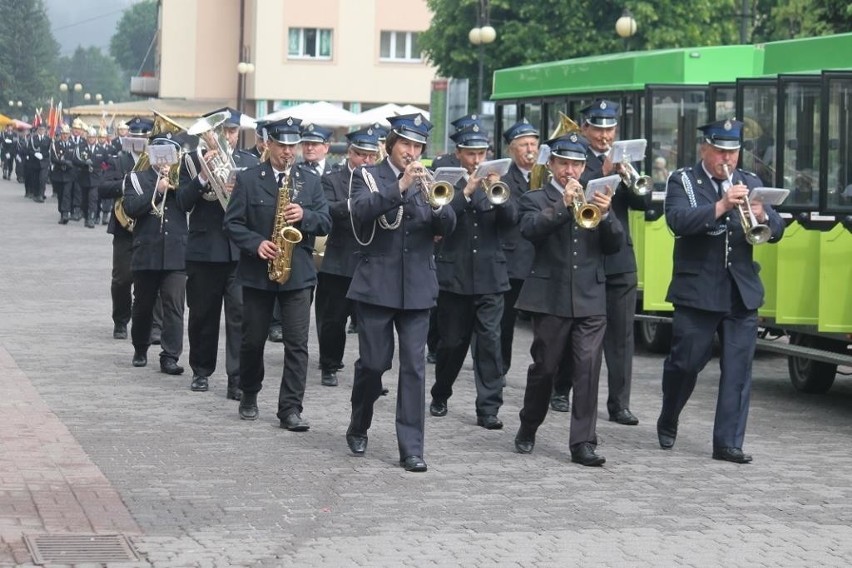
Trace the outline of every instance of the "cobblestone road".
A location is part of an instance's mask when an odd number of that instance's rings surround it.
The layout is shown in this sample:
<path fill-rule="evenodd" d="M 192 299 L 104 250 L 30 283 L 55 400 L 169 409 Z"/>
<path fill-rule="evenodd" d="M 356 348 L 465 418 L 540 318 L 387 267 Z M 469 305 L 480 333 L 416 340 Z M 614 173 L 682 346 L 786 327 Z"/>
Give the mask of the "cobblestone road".
<path fill-rule="evenodd" d="M 269 343 L 265 362 L 271 379 L 260 396 L 260 421 L 240 422 L 234 402 L 225 399 L 224 376 L 215 374 L 210 393 L 189 392 L 190 376 L 172 377 L 159 373 L 156 366 L 131 368 L 132 345 L 111 339 L 109 287 L 111 240 L 102 227 L 86 230 L 79 222 L 59 227 L 54 199 L 40 205 L 23 199 L 23 186 L 0 181 L 0 556 L 0 566 L 31 564 L 22 534 L 116 532 L 127 535 L 146 566 L 498 566 L 502 567 L 555 566 L 849 566 L 852 546 L 852 381 L 840 377 L 829 395 L 805 396 L 792 391 L 783 357 L 760 355 L 755 363 L 751 413 L 745 448 L 756 460 L 746 467 L 711 460 L 711 434 L 718 368 L 716 360 L 705 371 L 683 418 L 675 451 L 660 451 L 653 426 L 660 402 L 661 356 L 637 354 L 632 409 L 642 422 L 634 428 L 599 421 L 600 451 L 608 460 L 601 470 L 571 464 L 567 444 L 568 415 L 551 413 L 539 433 L 534 454 L 525 456 L 512 452 L 530 345 L 530 332 L 521 325 L 501 415 L 507 429 L 489 432 L 475 426 L 472 368 L 465 366 L 446 418 L 427 417 L 427 474 L 407 474 L 398 467 L 393 424 L 393 394 L 380 400 L 366 458 L 350 457 L 344 439 L 356 343 L 350 335 L 340 388 L 320 387 L 314 335 L 304 416 L 313 424 L 309 433 L 295 434 L 279 429 L 274 410 L 284 348 Z M 601 386 L 600 409 L 605 420 L 606 387 Z"/>

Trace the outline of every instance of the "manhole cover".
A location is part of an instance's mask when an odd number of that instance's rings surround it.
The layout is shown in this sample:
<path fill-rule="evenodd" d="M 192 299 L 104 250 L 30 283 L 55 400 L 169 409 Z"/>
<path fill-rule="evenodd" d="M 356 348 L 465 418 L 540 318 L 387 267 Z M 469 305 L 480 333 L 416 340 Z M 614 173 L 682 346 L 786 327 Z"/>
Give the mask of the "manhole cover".
<path fill-rule="evenodd" d="M 57 534 L 53 535 L 25 535 L 24 539 L 36 565 L 41 564 L 60 563 L 64 564 L 79 563 L 114 562 L 132 562 L 139 561 L 139 557 L 133 549 L 126 537 L 118 534 Z"/>

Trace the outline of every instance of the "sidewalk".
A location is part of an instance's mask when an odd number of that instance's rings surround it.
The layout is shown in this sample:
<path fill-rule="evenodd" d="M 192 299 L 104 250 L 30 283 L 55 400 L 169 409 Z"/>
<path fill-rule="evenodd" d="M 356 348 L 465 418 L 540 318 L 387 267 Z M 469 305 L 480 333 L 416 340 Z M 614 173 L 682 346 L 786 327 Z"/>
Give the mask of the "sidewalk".
<path fill-rule="evenodd" d="M 103 227 L 87 230 L 79 222 L 60 227 L 54 199 L 40 205 L 23 199 L 23 186 L 0 180 L 0 506 L 0 566 L 31 565 L 22 534 L 117 533 L 127 536 L 141 559 L 135 566 L 177 567 L 210 566 L 565 567 L 747 566 L 752 567 L 849 566 L 852 544 L 852 380 L 840 376 L 829 395 L 804 397 L 788 384 L 786 359 L 761 354 L 755 362 L 751 412 L 745 448 L 756 460 L 745 467 L 710 459 L 718 361 L 709 363 L 684 414 L 675 450 L 659 450 L 654 425 L 660 402 L 661 356 L 637 353 L 631 407 L 641 424 L 627 428 L 607 421 L 605 377 L 600 390 L 598 431 L 606 466 L 588 469 L 571 463 L 567 443 L 570 414 L 551 413 L 540 430 L 534 454 L 523 456 L 512 451 L 532 339 L 526 326 L 517 330 L 513 364 L 500 415 L 507 428 L 489 432 L 476 426 L 471 366 L 464 367 L 445 418 L 427 417 L 426 474 L 408 474 L 398 467 L 393 421 L 396 387 L 395 370 L 385 376 L 392 393 L 379 401 L 366 457 L 351 457 L 344 441 L 357 340 L 349 335 L 339 388 L 320 387 L 315 335 L 311 334 L 309 374 L 304 413 L 312 430 L 300 435 L 281 430 L 274 415 L 284 348 L 267 344 L 265 389 L 259 394 L 260 419 L 253 423 L 238 420 L 235 401 L 226 400 L 223 368 L 212 376 L 210 393 L 191 393 L 186 340 L 181 361 L 188 373 L 174 378 L 160 373 L 156 365 L 133 369 L 130 341 L 113 341 L 109 293 L 111 246 Z M 434 367 L 427 366 L 427 385 L 432 386 Z"/>

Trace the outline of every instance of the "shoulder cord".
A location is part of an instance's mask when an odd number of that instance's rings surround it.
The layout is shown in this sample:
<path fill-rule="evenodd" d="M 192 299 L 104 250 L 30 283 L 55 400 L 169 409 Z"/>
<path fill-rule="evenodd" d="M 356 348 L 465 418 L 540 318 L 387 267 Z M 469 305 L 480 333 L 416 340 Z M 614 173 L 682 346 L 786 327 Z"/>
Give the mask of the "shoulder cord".
<path fill-rule="evenodd" d="M 685 171 L 681 173 L 681 179 L 692 209 L 697 207 L 697 202 L 691 182 Z M 727 232 L 726 222 L 719 222 L 714 229 L 707 231 L 706 235 L 713 236 L 717 236 Z"/>
<path fill-rule="evenodd" d="M 347 201 L 347 206 L 350 212 L 350 223 L 356 240 L 361 246 L 365 247 L 370 245 L 374 239 L 376 228 L 376 221 L 374 220 L 371 232 L 369 239 L 365 242 L 361 240 L 355 227 L 351 212 L 351 198 L 352 182 L 355 170 L 351 170 L 350 175 L 348 191 L 349 197 Z M 402 204 L 398 209 L 397 215 L 395 219 L 392 223 L 388 223 L 383 214 L 379 217 L 378 222 L 381 227 L 387 230 L 396 230 L 400 225 L 402 220 L 403 210 Z M 362 168 L 362 176 L 371 193 L 378 192 L 378 188 L 374 178 L 369 172 Z"/>

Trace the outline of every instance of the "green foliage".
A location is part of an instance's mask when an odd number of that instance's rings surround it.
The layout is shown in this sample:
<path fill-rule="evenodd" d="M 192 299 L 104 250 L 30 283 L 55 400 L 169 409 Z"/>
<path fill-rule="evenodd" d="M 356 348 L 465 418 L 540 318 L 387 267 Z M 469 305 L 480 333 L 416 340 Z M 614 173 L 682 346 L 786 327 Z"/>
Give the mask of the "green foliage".
<path fill-rule="evenodd" d="M 44 107 L 46 116 L 46 102 L 57 83 L 54 73 L 59 47 L 52 34 L 42 0 L 0 0 L 0 83 L 0 112 L 9 113 L 7 100 L 23 101 L 22 113 L 14 111 L 15 118 L 20 118 L 21 114 L 31 119 L 35 107 Z"/>
<path fill-rule="evenodd" d="M 130 75 L 136 75 L 154 72 L 155 53 L 153 47 L 149 54 L 149 49 L 157 31 L 158 8 L 156 0 L 145 0 L 135 4 L 125 11 L 110 42 L 110 53 L 120 67 Z"/>
<path fill-rule="evenodd" d="M 110 100 L 117 102 L 129 98 L 129 80 L 122 72 L 114 60 L 102 52 L 100 48 L 92 46 L 88 48 L 78 47 L 71 57 L 60 57 L 57 74 L 60 81 L 67 81 L 71 85 L 79 81 L 83 86 L 83 92 L 74 94 L 74 105 L 96 104 L 95 95 L 101 93 L 104 103 Z M 68 105 L 70 101 L 67 92 L 63 97 L 63 105 Z M 88 93 L 92 96 L 90 101 L 84 100 L 84 93 Z"/>

